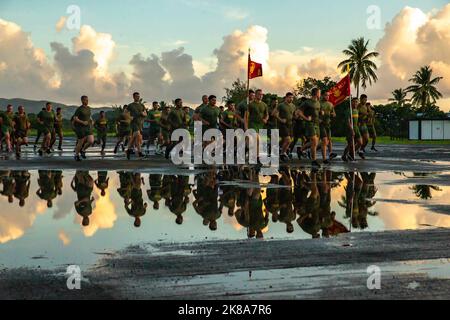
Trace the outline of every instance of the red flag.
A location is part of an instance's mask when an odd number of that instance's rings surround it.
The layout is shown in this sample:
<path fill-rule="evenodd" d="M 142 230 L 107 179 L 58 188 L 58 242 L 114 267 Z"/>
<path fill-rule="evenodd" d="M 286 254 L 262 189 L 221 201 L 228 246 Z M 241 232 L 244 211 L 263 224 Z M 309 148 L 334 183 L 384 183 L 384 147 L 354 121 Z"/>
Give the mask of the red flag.
<path fill-rule="evenodd" d="M 343 79 L 334 87 L 329 91 L 330 97 L 329 96 L 329 101 L 335 106 L 339 105 L 341 103 L 348 97 L 350 97 L 351 93 L 351 83 L 350 76 L 348 75 Z"/>
<path fill-rule="evenodd" d="M 263 76 L 263 69 L 262 64 L 258 63 L 255 62 L 251 60 L 250 54 L 249 53 L 248 60 L 248 79 L 252 79 Z"/>

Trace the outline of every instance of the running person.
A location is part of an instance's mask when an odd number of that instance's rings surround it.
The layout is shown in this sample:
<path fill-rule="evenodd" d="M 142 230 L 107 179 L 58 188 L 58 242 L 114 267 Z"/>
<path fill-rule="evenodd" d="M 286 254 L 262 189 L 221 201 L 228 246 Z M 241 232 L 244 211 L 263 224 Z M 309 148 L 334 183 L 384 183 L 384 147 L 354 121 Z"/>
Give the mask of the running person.
<path fill-rule="evenodd" d="M 376 146 L 377 138 L 377 133 L 375 128 L 375 124 L 376 116 L 375 111 L 372 106 L 370 102 L 366 104 L 368 111 L 368 127 L 369 135 L 372 140 L 372 145 L 371 150 L 377 152 L 379 152 L 378 151 L 375 146 Z"/>
<path fill-rule="evenodd" d="M 28 145 L 28 132 L 31 126 L 23 106 L 19 106 L 18 111 L 14 116 L 13 120 L 14 126 L 14 132 L 16 151 L 16 155 L 19 160 L 21 153 L 21 145 Z"/>
<path fill-rule="evenodd" d="M 78 140 L 75 150 L 75 161 L 81 161 L 81 159 L 86 159 L 86 150 L 94 143 L 94 139 L 92 127 L 91 110 L 88 104 L 89 101 L 87 96 L 82 96 L 81 99 L 82 104 L 76 111 L 73 118 L 74 126 L 76 135 Z"/>
<path fill-rule="evenodd" d="M 56 141 L 57 136 L 59 139 L 58 150 L 62 152 L 63 134 L 63 121 L 62 108 L 58 107 L 56 111 L 54 126 L 54 134 L 52 138 L 51 148 L 52 148 Z"/>
<path fill-rule="evenodd" d="M 54 129 L 55 118 L 55 114 L 52 110 L 52 104 L 48 102 L 46 105 L 46 108 L 37 115 L 37 119 L 40 126 L 40 130 L 44 137 L 41 147 L 38 152 L 41 157 L 44 153 L 51 154 L 51 150 L 50 150 L 52 134 Z"/>
<path fill-rule="evenodd" d="M 105 111 L 101 111 L 98 119 L 95 121 L 94 126 L 97 131 L 97 139 L 96 144 L 102 145 L 101 146 L 101 154 L 104 154 L 105 150 L 108 131 L 108 121 L 106 117 Z"/>
<path fill-rule="evenodd" d="M 367 106 L 367 99 L 368 99 L 367 95 L 363 94 L 360 98 L 360 102 L 358 106 L 359 116 L 359 128 L 362 139 L 362 144 L 361 149 L 359 153 L 359 156 L 363 159 L 365 159 L 364 154 L 366 153 L 365 149 L 369 141 L 369 137 L 368 122 L 369 114 Z"/>
<path fill-rule="evenodd" d="M 125 145 L 131 134 L 131 121 L 132 119 L 127 106 L 124 106 L 119 115 L 116 121 L 116 128 L 118 140 L 114 149 L 114 154 L 117 154 L 120 144 Z"/>
<path fill-rule="evenodd" d="M 347 146 L 342 157 L 343 162 L 348 162 L 349 160 L 354 161 L 355 159 L 355 154 L 359 149 L 361 147 L 362 141 L 358 123 L 359 123 L 358 98 L 353 98 L 351 102 L 351 111 L 346 111 L 345 117 L 347 120 Z M 352 152 L 355 151 L 355 153 Z"/>
<path fill-rule="evenodd" d="M 150 145 L 154 143 L 156 148 L 156 153 L 157 155 L 161 153 L 161 146 L 163 143 L 161 133 L 160 122 L 162 113 L 161 113 L 159 104 L 155 101 L 152 105 L 152 110 L 148 112 L 148 117 L 146 121 L 150 123 L 149 138 L 148 142 L 147 143 L 147 150 L 149 149 Z"/>
<path fill-rule="evenodd" d="M 11 133 L 12 135 L 13 124 L 12 117 L 9 116 L 8 110 L 13 109 L 11 105 L 8 105 L 7 110 L 8 111 L 2 112 L 0 112 L 0 123 L 1 125 L 2 141 L 0 142 L 3 146 L 3 140 L 5 141 L 7 148 L 7 152 L 12 152 L 12 140 Z"/>
<path fill-rule="evenodd" d="M 325 92 L 322 97 L 320 115 L 320 137 L 322 144 L 322 153 L 324 164 L 329 164 L 331 159 L 332 160 L 338 156 L 333 152 L 332 146 L 331 125 L 331 119 L 337 116 L 335 112 L 334 107 L 329 101 L 329 93 Z M 327 156 L 327 152 L 329 149 L 329 159 Z"/>
<path fill-rule="evenodd" d="M 290 92 L 286 94 L 283 103 L 278 106 L 278 113 L 279 111 L 278 120 L 278 125 L 280 133 L 280 136 L 282 140 L 280 160 L 284 161 L 289 161 L 288 153 L 292 142 L 293 132 L 293 118 L 296 111 L 296 107 L 293 102 L 294 100 L 294 95 Z"/>
<path fill-rule="evenodd" d="M 147 116 L 147 112 L 138 92 L 135 92 L 133 95 L 134 102 L 128 105 L 128 109 L 130 112 L 132 119 L 131 126 L 132 136 L 128 146 L 128 149 L 126 153 L 128 161 L 130 159 L 134 149 L 140 158 L 143 158 L 144 156 L 141 149 L 143 141 L 142 133 L 144 120 Z"/>
<path fill-rule="evenodd" d="M 165 155 L 166 159 L 169 159 L 170 155 L 170 153 L 173 149 L 179 142 L 175 142 L 171 141 L 171 136 L 170 136 L 175 130 L 185 128 L 186 121 L 185 120 L 185 113 L 183 110 L 183 103 L 182 99 L 179 98 L 175 100 L 175 108 L 168 114 L 167 119 L 170 129 L 170 134 L 168 138 L 170 142 L 169 146 L 166 148 Z"/>
<path fill-rule="evenodd" d="M 320 164 L 317 161 L 317 148 L 319 140 L 320 132 L 320 108 L 321 108 L 319 100 L 321 95 L 320 89 L 314 88 L 311 93 L 311 98 L 304 101 L 301 107 L 304 111 L 298 110 L 299 116 L 305 120 L 305 135 L 309 142 L 302 147 L 302 152 L 310 147 L 311 151 L 312 166 L 320 168 Z"/>
<path fill-rule="evenodd" d="M 255 100 L 249 103 L 245 112 L 244 122 L 245 126 L 245 130 L 252 129 L 256 131 L 256 142 L 255 140 L 257 151 L 258 156 L 259 154 L 259 134 L 260 130 L 264 129 L 267 122 L 269 118 L 269 110 L 267 105 L 262 100 L 264 96 L 262 89 L 258 89 L 255 93 Z M 251 98 L 251 91 L 250 96 Z"/>

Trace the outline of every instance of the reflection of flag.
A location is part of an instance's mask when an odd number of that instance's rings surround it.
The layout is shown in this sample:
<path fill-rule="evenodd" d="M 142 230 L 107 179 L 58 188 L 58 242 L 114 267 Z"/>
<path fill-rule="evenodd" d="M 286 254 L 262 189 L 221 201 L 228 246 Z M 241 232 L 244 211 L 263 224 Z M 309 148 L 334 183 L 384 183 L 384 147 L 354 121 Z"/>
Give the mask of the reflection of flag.
<path fill-rule="evenodd" d="M 249 53 L 248 60 L 248 79 L 251 79 L 264 76 L 263 75 L 263 69 L 262 64 L 258 63 L 255 62 L 251 60 L 250 54 Z"/>
<path fill-rule="evenodd" d="M 350 75 L 348 75 L 343 79 L 334 87 L 329 91 L 330 97 L 329 96 L 329 101 L 335 106 L 339 105 L 341 103 L 348 97 L 351 95 L 351 86 Z"/>

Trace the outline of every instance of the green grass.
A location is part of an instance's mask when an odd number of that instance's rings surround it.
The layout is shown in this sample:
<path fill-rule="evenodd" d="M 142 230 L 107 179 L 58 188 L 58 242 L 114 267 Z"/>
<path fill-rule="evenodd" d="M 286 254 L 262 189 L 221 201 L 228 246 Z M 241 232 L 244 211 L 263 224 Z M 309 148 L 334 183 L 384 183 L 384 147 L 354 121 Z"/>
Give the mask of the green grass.
<path fill-rule="evenodd" d="M 392 141 L 390 137 L 378 137 L 377 140 L 377 144 L 384 145 L 442 145 L 442 144 L 446 145 L 450 145 L 450 140 L 420 141 L 412 141 L 407 139 L 397 140 L 399 139 L 393 140 Z M 346 138 L 342 137 L 334 137 L 332 142 L 346 143 Z"/>

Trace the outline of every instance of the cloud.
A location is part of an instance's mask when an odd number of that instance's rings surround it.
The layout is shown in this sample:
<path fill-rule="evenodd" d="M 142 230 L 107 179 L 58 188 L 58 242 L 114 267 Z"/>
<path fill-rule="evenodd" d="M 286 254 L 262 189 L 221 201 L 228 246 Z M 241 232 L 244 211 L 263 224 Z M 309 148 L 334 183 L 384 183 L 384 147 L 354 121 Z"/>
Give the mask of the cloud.
<path fill-rule="evenodd" d="M 65 27 L 66 26 L 67 18 L 66 16 L 61 16 L 56 25 L 56 30 L 57 32 L 61 32 Z"/>
<path fill-rule="evenodd" d="M 409 85 L 408 81 L 419 68 L 426 65 L 431 65 L 434 71 L 434 76 L 443 76 L 444 78 L 438 87 L 445 96 L 450 95 L 450 56 L 447 51 L 450 46 L 450 3 L 440 10 L 427 14 L 416 8 L 406 7 L 386 26 L 384 36 L 375 47 L 380 54 L 379 82 L 367 91 L 375 99 L 386 99 L 395 88 L 404 88 Z"/>
<path fill-rule="evenodd" d="M 249 17 L 249 13 L 246 12 L 239 8 L 228 8 L 224 10 L 224 14 L 226 18 L 233 20 L 243 20 Z"/>

